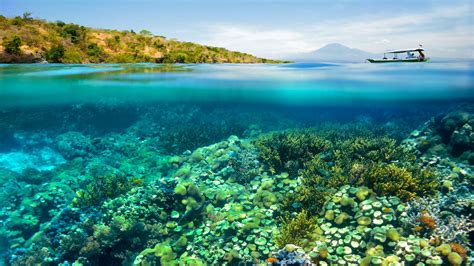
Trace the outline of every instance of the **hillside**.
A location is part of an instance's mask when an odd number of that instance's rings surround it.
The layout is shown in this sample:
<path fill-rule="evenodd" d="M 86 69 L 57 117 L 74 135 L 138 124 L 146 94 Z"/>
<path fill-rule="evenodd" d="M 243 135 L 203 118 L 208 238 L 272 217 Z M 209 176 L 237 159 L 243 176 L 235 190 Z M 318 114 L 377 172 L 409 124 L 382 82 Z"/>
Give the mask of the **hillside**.
<path fill-rule="evenodd" d="M 371 53 L 357 49 L 351 48 L 338 43 L 332 43 L 314 51 L 308 53 L 295 55 L 293 57 L 294 61 L 304 62 L 364 62 L 368 58 L 373 58 L 378 56 Z"/>
<path fill-rule="evenodd" d="M 124 63 L 145 62 L 168 63 L 282 63 L 281 61 L 262 59 L 249 54 L 231 51 L 222 48 L 206 46 L 188 42 L 182 42 L 160 36 L 154 36 L 148 30 L 143 30 L 138 33 L 127 31 L 95 29 L 73 24 L 67 24 L 63 22 L 49 22 L 31 18 L 30 14 L 26 13 L 22 17 L 8 18 L 0 15 L 0 63 L 23 63 L 42 62 L 46 61 L 52 63 Z"/>

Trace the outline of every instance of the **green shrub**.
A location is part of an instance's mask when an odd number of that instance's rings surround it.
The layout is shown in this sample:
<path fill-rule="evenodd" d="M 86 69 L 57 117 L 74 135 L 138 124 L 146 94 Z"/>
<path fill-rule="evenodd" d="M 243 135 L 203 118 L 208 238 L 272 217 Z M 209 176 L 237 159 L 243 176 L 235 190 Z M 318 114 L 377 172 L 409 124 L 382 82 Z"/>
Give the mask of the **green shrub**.
<path fill-rule="evenodd" d="M 50 50 L 47 51 L 46 55 L 46 59 L 48 62 L 57 63 L 61 63 L 65 53 L 65 49 L 63 45 L 61 44 L 53 46 Z"/>
<path fill-rule="evenodd" d="M 74 47 L 67 47 L 65 50 L 64 55 L 62 61 L 63 63 L 74 64 L 79 64 L 83 62 L 83 56 L 80 51 L 80 50 Z"/>
<path fill-rule="evenodd" d="M 192 61 L 188 61 L 188 57 L 185 53 L 181 52 L 172 52 L 165 54 L 163 58 L 161 60 L 162 63 L 188 63 Z"/>
<path fill-rule="evenodd" d="M 144 29 L 140 31 L 139 34 L 147 36 L 151 36 L 153 35 L 151 31 Z"/>
<path fill-rule="evenodd" d="M 11 24 L 15 26 L 20 26 L 24 25 L 25 22 L 24 21 L 22 17 L 18 16 L 17 16 L 12 19 L 11 20 Z"/>
<path fill-rule="evenodd" d="M 90 43 L 87 47 L 87 53 L 89 56 L 100 57 L 103 52 L 102 48 L 95 43 Z"/>
<path fill-rule="evenodd" d="M 153 46 L 157 49 L 162 49 L 166 46 L 165 45 L 157 41 L 156 40 L 153 44 Z"/>
<path fill-rule="evenodd" d="M 20 47 L 22 43 L 21 39 L 17 36 L 12 36 L 14 37 L 9 40 L 4 41 L 3 45 L 5 48 L 5 52 L 9 54 L 20 55 L 21 53 L 21 49 Z"/>
<path fill-rule="evenodd" d="M 108 63 L 132 63 L 136 62 L 135 59 L 134 55 L 127 53 L 116 53 L 118 54 L 113 54 L 105 59 L 105 62 Z"/>
<path fill-rule="evenodd" d="M 77 44 L 81 42 L 85 37 L 85 28 L 75 24 L 66 24 L 66 25 L 62 27 L 60 34 L 63 37 L 69 38 L 73 44 Z"/>
<path fill-rule="evenodd" d="M 99 63 L 104 61 L 104 52 L 102 48 L 103 47 L 101 47 L 95 43 L 90 43 L 87 47 L 86 53 L 89 57 L 89 61 L 93 63 Z"/>

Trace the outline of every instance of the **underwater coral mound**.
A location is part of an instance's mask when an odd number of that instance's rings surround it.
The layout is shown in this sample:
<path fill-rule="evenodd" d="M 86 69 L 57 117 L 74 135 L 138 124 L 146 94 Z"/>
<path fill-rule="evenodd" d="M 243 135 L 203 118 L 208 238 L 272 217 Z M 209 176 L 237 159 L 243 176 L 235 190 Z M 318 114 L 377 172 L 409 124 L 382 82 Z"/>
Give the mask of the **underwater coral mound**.
<path fill-rule="evenodd" d="M 366 187 L 352 187 L 347 185 L 340 188 L 324 206 L 321 213 L 310 218 L 304 213 L 293 219 L 293 224 L 299 219 L 300 223 L 312 220 L 314 231 L 308 232 L 297 226 L 290 227 L 288 223 L 283 223 L 279 237 L 285 239 L 293 234 L 297 236 L 302 233 L 308 241 L 300 241 L 301 246 L 287 244 L 279 251 L 273 254 L 271 258 L 277 263 L 298 257 L 298 261 L 309 261 L 318 265 L 438 265 L 460 265 L 464 263 L 469 264 L 466 254 L 466 244 L 459 245 L 451 239 L 444 239 L 420 236 L 412 235 L 413 229 L 407 230 L 405 220 L 409 219 L 412 207 L 406 205 L 397 197 L 379 196 Z M 423 218 L 418 220 L 431 229 L 438 226 L 436 221 Z M 423 214 L 417 218 L 426 217 L 432 214 Z M 469 221 L 464 217 L 465 222 Z"/>
<path fill-rule="evenodd" d="M 93 206 L 97 205 L 105 200 L 114 198 L 126 192 L 131 189 L 136 181 L 130 180 L 124 174 L 120 173 L 108 173 L 103 176 L 97 176 L 90 179 L 84 187 L 76 192 L 76 196 L 72 202 L 74 206 Z"/>
<path fill-rule="evenodd" d="M 144 243 L 160 243 L 168 233 L 167 222 L 170 216 L 173 202 L 173 189 L 166 189 L 167 184 L 155 183 L 142 187 L 135 187 L 125 194 L 113 199 L 107 200 L 100 205 L 90 206 L 81 209 L 68 207 L 63 208 L 30 239 L 26 243 L 25 248 L 12 248 L 11 264 L 22 265 L 31 261 L 47 261 L 51 263 L 76 262 L 86 264 L 114 264 L 131 263 L 132 258 L 123 254 L 134 254 L 140 251 Z M 48 255 L 38 253 L 38 250 L 48 250 Z"/>
<path fill-rule="evenodd" d="M 474 136 L 473 132 L 474 122 L 474 108 L 471 106 L 466 106 L 463 110 L 454 111 L 447 114 L 436 117 L 431 120 L 419 129 L 412 132 L 410 138 L 406 140 L 406 145 L 416 149 L 421 153 L 427 155 L 451 156 L 474 166 Z"/>
<path fill-rule="evenodd" d="M 92 140 L 88 137 L 79 132 L 73 132 L 71 131 L 58 136 L 56 140 L 56 147 L 59 152 L 63 155 L 63 157 L 69 160 L 78 157 L 83 157 L 88 156 L 95 151 L 95 147 L 92 143 Z"/>
<path fill-rule="evenodd" d="M 367 174 L 365 178 L 364 184 L 374 184 L 370 187 L 376 192 L 382 195 L 395 195 L 399 197 L 405 202 L 413 199 L 418 196 L 428 196 L 436 194 L 438 185 L 435 174 L 429 169 L 422 169 L 416 166 L 408 168 L 397 166 L 395 163 L 382 166 L 374 166 Z"/>
<path fill-rule="evenodd" d="M 340 187 L 346 185 L 365 186 L 370 188 L 380 195 L 400 197 L 405 202 L 411 200 L 416 197 L 433 195 L 437 193 L 438 183 L 438 173 L 427 166 L 420 166 L 413 152 L 400 145 L 393 139 L 382 136 L 356 137 L 337 141 L 327 150 L 314 156 L 306 162 L 300 172 L 300 177 L 301 186 L 299 186 L 296 194 L 287 196 L 284 209 L 293 211 L 296 202 L 300 209 L 305 209 L 315 215 L 328 198 Z"/>
<path fill-rule="evenodd" d="M 443 195 L 438 198 L 419 198 L 407 203 L 406 216 L 402 218 L 402 221 L 406 230 L 418 236 L 426 237 L 433 240 L 442 241 L 445 243 L 456 243 L 464 245 L 470 245 L 470 236 L 468 235 L 474 233 L 474 225 L 472 222 L 472 212 L 466 215 L 459 213 L 457 209 L 453 207 L 452 202 L 448 202 L 444 200 Z"/>
<path fill-rule="evenodd" d="M 304 130 L 292 130 L 280 132 L 275 132 L 264 135 L 256 139 L 254 143 L 259 151 L 259 156 L 263 163 L 267 165 L 269 169 L 272 173 L 287 172 L 291 175 L 296 175 L 303 166 L 305 162 L 310 160 L 316 155 L 329 149 L 331 146 L 330 142 L 318 136 L 315 132 L 310 129 Z"/>

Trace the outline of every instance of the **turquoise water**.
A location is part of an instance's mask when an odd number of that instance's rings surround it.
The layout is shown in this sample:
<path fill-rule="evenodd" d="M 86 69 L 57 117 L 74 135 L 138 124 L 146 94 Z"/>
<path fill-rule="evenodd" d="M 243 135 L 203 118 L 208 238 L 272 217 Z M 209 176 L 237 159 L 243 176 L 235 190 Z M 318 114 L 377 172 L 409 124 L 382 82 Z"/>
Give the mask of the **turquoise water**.
<path fill-rule="evenodd" d="M 196 65 L 121 64 L 107 65 L 0 65 L 0 251 L 4 265 L 71 265 L 75 262 L 89 265 L 175 265 L 262 263 L 269 258 L 281 262 L 358 263 L 367 258 L 366 251 L 379 246 L 385 251 L 374 259 L 389 260 L 391 255 L 408 262 L 405 252 L 399 249 L 423 240 L 441 239 L 445 245 L 460 244 L 467 252 L 461 256 L 464 264 L 470 259 L 469 226 L 456 227 L 468 223 L 474 200 L 472 189 L 474 157 L 474 64 L 468 63 L 433 63 L 421 64 L 366 64 Z M 301 239 L 281 240 L 286 223 L 306 211 L 306 221 L 319 230 L 305 231 Z M 415 261 L 440 260 L 451 263 L 432 243 L 430 256 L 415 256 Z M 359 213 L 336 200 L 343 195 L 365 211 Z M 361 215 L 371 217 L 370 224 L 356 230 Z M 340 230 L 340 240 L 320 237 L 333 231 Z M 428 227 L 421 218 L 428 215 L 435 220 L 435 228 Z M 336 210 L 332 215 L 345 214 L 340 223 L 324 210 Z M 360 186 L 371 189 L 367 197 L 359 198 Z M 401 236 L 396 240 L 387 232 L 394 227 Z M 382 207 L 362 207 L 373 201 L 382 202 Z M 432 201 L 432 209 L 417 207 Z M 383 241 L 375 236 L 380 234 L 389 239 Z M 403 184 L 396 189 L 388 188 L 398 183 Z M 302 233 L 293 228 L 290 235 Z M 294 250 L 286 243 L 301 247 Z M 153 253 L 144 250 L 155 247 Z"/>
<path fill-rule="evenodd" d="M 152 102 L 226 102 L 289 105 L 344 105 L 387 102 L 400 105 L 406 102 L 418 101 L 423 102 L 433 101 L 470 100 L 474 95 L 472 88 L 473 71 L 471 63 L 431 63 L 430 64 L 398 65 L 349 64 L 343 65 L 317 64 L 263 65 L 182 65 L 175 68 L 149 64 L 129 65 L 5 65 L 1 67 L 2 105 L 23 105 L 78 103 L 108 100 Z"/>

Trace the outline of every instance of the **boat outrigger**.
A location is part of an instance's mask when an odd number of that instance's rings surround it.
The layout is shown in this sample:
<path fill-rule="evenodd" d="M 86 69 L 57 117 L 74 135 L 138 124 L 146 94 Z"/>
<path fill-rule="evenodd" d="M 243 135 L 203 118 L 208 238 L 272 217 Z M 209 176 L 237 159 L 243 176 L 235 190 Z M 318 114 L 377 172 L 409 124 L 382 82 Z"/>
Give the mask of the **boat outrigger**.
<path fill-rule="evenodd" d="M 381 63 L 402 62 L 425 62 L 429 61 L 429 58 L 425 57 L 424 52 L 423 54 L 424 49 L 420 47 L 420 48 L 411 49 L 407 49 L 388 51 L 384 53 L 384 55 L 383 59 L 366 59 L 371 63 Z M 399 58 L 399 54 L 404 54 L 402 53 L 406 53 L 406 57 L 404 58 Z M 387 58 L 387 54 L 393 54 L 393 58 Z M 418 56 L 415 56 L 414 52 L 418 52 Z"/>

